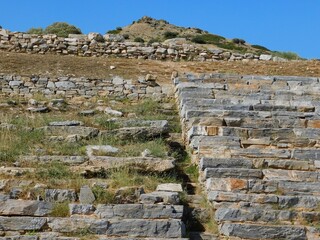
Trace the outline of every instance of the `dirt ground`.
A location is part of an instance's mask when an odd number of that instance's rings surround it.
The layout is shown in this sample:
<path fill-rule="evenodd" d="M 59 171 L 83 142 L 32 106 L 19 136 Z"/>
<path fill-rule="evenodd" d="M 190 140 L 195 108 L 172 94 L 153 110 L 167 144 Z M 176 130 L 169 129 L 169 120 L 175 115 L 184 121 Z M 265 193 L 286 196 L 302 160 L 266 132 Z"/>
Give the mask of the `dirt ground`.
<path fill-rule="evenodd" d="M 0 74 L 7 74 L 24 75 L 28 76 L 32 74 L 46 76 L 82 76 L 92 78 L 106 78 L 113 75 L 120 75 L 127 78 L 136 78 L 139 76 L 144 76 L 149 73 L 157 75 L 159 83 L 169 82 L 172 71 L 177 71 L 180 73 L 221 73 L 267 75 L 284 75 L 307 76 L 320 77 L 320 61 L 302 61 L 280 62 L 251 61 L 249 62 L 228 62 L 224 61 L 212 62 L 190 62 L 182 61 L 176 62 L 166 61 L 144 60 L 117 58 L 65 56 L 48 54 L 42 55 L 5 52 L 0 51 Z M 110 69 L 110 66 L 115 66 L 115 69 Z"/>

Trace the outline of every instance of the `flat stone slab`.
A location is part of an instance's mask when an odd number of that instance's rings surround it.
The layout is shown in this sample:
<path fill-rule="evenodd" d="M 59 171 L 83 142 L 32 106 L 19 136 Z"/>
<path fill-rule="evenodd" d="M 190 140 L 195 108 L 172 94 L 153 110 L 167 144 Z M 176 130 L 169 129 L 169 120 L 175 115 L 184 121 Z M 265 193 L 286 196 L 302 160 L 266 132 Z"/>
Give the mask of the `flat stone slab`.
<path fill-rule="evenodd" d="M 78 126 L 83 125 L 83 122 L 75 120 L 69 120 L 67 121 L 61 121 L 49 122 L 48 125 L 51 126 Z"/>
<path fill-rule="evenodd" d="M 139 237 L 152 237 L 173 238 L 182 238 L 185 234 L 185 228 L 184 223 L 180 220 L 175 219 L 165 220 L 149 220 L 129 219 L 131 220 L 110 221 L 110 226 L 108 227 L 107 234 L 111 236 L 116 236 L 123 235 Z"/>
<path fill-rule="evenodd" d="M 143 204 L 121 204 L 116 205 L 108 204 L 107 205 L 103 204 L 99 204 L 96 209 L 95 213 L 99 218 L 112 219 L 165 219 L 169 218 L 176 219 L 181 219 L 183 216 L 184 207 L 180 205 L 165 205 Z"/>
<path fill-rule="evenodd" d="M 32 162 L 42 162 L 44 163 L 56 161 L 72 165 L 76 165 L 84 163 L 88 161 L 89 159 L 88 157 L 84 156 L 68 156 L 56 155 L 52 155 L 38 156 L 34 155 L 32 156 L 21 156 L 20 159 L 21 161 Z"/>
<path fill-rule="evenodd" d="M 84 138 L 89 139 L 98 136 L 99 132 L 99 129 L 91 127 L 77 126 L 47 126 L 38 128 L 40 130 L 45 131 L 43 132 L 47 135 L 59 136 L 78 135 L 83 137 Z"/>
<path fill-rule="evenodd" d="M 206 168 L 204 172 L 204 175 L 205 179 L 213 177 L 214 178 L 230 178 L 249 179 L 261 179 L 263 178 L 263 174 L 261 170 L 259 169 L 252 169 L 234 168 Z"/>
<path fill-rule="evenodd" d="M 142 194 L 140 196 L 140 203 L 145 204 L 152 204 L 161 203 L 165 204 L 176 205 L 180 204 L 180 198 L 178 192 L 172 192 L 158 191 L 154 191 L 154 192 Z"/>
<path fill-rule="evenodd" d="M 53 207 L 53 204 L 49 202 L 40 201 L 24 200 L 20 200 L 8 199 L 4 201 L 0 201 L 0 215 L 3 216 L 18 216 L 16 215 L 25 216 L 36 216 L 40 217 L 47 216 L 51 211 Z"/>
<path fill-rule="evenodd" d="M 31 107 L 27 108 L 28 111 L 38 113 L 45 113 L 50 112 L 50 109 L 47 107 Z"/>
<path fill-rule="evenodd" d="M 204 157 L 200 159 L 200 169 L 203 170 L 207 168 L 246 168 L 248 169 L 253 167 L 253 165 L 252 160 L 248 159 L 236 159 L 228 158 L 230 159 L 218 158 L 208 158 Z"/>
<path fill-rule="evenodd" d="M 77 195 L 74 189 L 46 189 L 45 192 L 45 201 L 52 202 L 75 202 L 77 199 Z"/>
<path fill-rule="evenodd" d="M 70 233 L 81 232 L 81 230 L 86 229 L 95 234 L 106 234 L 108 229 L 110 225 L 109 221 L 104 219 L 79 218 L 49 218 L 48 221 L 48 225 L 52 230 L 53 231 L 61 233 Z"/>
<path fill-rule="evenodd" d="M 222 234 L 229 237 L 237 237 L 249 239 L 292 239 L 307 240 L 306 233 L 304 227 L 292 226 L 272 226 L 252 224 L 225 223 L 224 222 L 219 229 Z"/>
<path fill-rule="evenodd" d="M 15 216 L 11 216 L 9 217 L 0 217 L 0 230 L 3 231 L 40 231 L 44 227 L 47 222 L 47 218 L 41 217 L 25 217 L 21 216 L 17 217 Z"/>
<path fill-rule="evenodd" d="M 98 156 L 92 156 L 90 159 L 90 164 L 85 164 L 77 166 L 72 169 L 79 171 L 79 170 L 91 172 L 96 172 L 102 169 L 100 168 L 109 169 L 116 168 L 124 166 L 129 166 L 136 169 L 140 169 L 144 171 L 148 171 L 163 172 L 171 170 L 175 167 L 175 159 L 165 159 L 149 157 L 120 157 Z"/>
<path fill-rule="evenodd" d="M 165 184 L 161 184 L 157 186 L 156 191 L 160 191 L 175 192 L 183 192 L 182 186 L 181 184 L 171 183 L 167 183 Z"/>

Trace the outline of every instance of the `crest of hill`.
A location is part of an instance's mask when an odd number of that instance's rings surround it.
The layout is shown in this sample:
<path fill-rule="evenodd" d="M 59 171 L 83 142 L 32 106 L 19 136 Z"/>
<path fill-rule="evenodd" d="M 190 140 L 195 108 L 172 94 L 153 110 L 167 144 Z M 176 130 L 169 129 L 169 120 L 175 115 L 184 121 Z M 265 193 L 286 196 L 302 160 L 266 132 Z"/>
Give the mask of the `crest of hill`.
<path fill-rule="evenodd" d="M 118 27 L 114 30 L 108 31 L 108 33 L 115 34 L 121 34 L 128 40 L 132 41 L 149 43 L 150 44 L 154 42 L 162 42 L 168 39 L 179 38 L 185 38 L 187 43 L 199 44 L 199 47 L 227 50 L 231 52 L 246 53 L 253 53 L 258 55 L 263 54 L 270 54 L 292 60 L 301 58 L 298 55 L 292 52 L 282 52 L 272 51 L 263 46 L 257 45 L 251 45 L 244 40 L 239 38 L 228 39 L 222 36 L 217 35 L 201 29 L 192 27 L 182 27 L 171 24 L 165 20 L 159 20 L 146 16 L 145 16 L 140 19 L 125 27 Z"/>

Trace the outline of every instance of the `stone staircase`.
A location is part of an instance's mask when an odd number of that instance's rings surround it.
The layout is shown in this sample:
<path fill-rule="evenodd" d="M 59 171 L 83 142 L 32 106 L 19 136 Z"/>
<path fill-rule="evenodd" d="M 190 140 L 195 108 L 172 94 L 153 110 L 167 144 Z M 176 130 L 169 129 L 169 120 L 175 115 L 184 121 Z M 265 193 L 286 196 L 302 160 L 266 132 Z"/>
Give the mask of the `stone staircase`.
<path fill-rule="evenodd" d="M 320 230 L 319 226 L 320 214 L 320 148 L 320 85 L 319 78 L 267 76 L 244 76 L 224 74 L 206 74 L 198 77 L 190 74 L 180 77 L 174 78 L 181 119 L 184 129 L 184 137 L 192 152 L 193 161 L 198 164 L 200 173 L 200 181 L 215 212 L 214 218 L 219 226 L 220 239 L 320 239 Z"/>
<path fill-rule="evenodd" d="M 65 235 L 78 233 L 80 236 L 90 234 L 91 239 L 135 239 L 146 238 L 159 239 L 180 238 L 185 232 L 184 226 L 181 220 L 183 215 L 183 206 L 147 204 L 100 204 L 96 206 L 85 204 L 70 204 L 70 217 L 46 217 L 52 208 L 52 204 L 48 202 L 38 201 L 5 199 L 1 195 L 0 230 L 6 232 L 6 237 L 0 237 L 2 239 L 81 239 L 76 237 L 63 237 Z M 24 235 L 20 235 L 23 231 Z"/>

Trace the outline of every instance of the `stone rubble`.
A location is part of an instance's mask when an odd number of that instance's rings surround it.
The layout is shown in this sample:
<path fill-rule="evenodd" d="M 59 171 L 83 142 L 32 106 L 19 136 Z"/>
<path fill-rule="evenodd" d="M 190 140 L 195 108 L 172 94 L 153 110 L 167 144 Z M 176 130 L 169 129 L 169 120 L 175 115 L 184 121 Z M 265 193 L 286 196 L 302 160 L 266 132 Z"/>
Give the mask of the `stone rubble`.
<path fill-rule="evenodd" d="M 88 57 L 93 56 L 110 56 L 126 58 L 165 60 L 222 61 L 247 61 L 251 60 L 258 61 L 287 61 L 286 59 L 266 54 L 257 55 L 252 53 L 245 53 L 245 54 L 219 49 L 206 49 L 198 45 L 187 43 L 185 39 L 169 39 L 161 43 L 144 44 L 144 43 L 126 41 L 122 35 L 110 34 L 102 35 L 98 33 L 89 33 L 88 35 L 78 34 L 70 34 L 68 38 L 57 37 L 55 34 L 47 34 L 43 35 L 29 34 L 21 32 L 13 32 L 3 29 L 0 32 L 0 50 L 5 51 L 24 53 L 42 54 L 53 53 L 53 54 L 82 56 Z M 72 87 L 72 84 L 62 83 L 63 87 Z M 11 84 L 20 85 L 19 81 Z M 110 69 L 114 69 L 114 66 L 110 66 Z"/>

